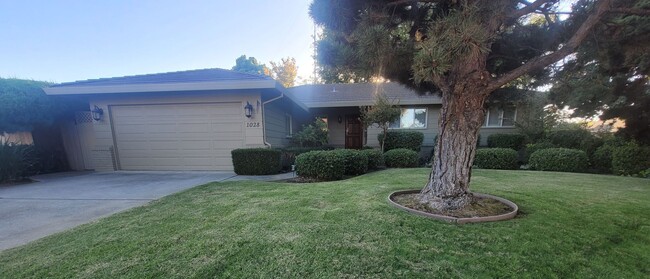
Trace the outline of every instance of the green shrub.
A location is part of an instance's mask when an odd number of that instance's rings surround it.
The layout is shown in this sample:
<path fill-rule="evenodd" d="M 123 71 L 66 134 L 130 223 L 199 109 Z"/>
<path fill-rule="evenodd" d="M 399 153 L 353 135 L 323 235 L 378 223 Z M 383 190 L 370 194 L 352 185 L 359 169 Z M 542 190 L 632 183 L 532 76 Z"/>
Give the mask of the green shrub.
<path fill-rule="evenodd" d="M 282 154 L 281 156 L 282 168 L 285 169 L 290 169 L 295 163 L 296 156 L 308 152 L 312 151 L 329 150 L 333 150 L 333 147 L 325 146 L 320 146 L 316 147 L 295 147 L 279 148 Z"/>
<path fill-rule="evenodd" d="M 518 165 L 517 161 L 518 157 L 517 151 L 513 149 L 507 148 L 482 148 L 477 150 L 474 162 L 474 166 L 478 168 L 487 169 L 506 169 L 511 170 L 518 169 Z"/>
<path fill-rule="evenodd" d="M 300 177 L 311 178 L 321 180 L 335 180 L 343 178 L 345 171 L 345 160 L 341 154 L 333 151 L 313 151 L 301 154 L 296 157 L 296 172 Z"/>
<path fill-rule="evenodd" d="M 344 174 L 349 175 L 360 175 L 366 173 L 368 169 L 368 157 L 363 153 L 359 150 L 349 149 L 337 149 L 329 152 L 338 153 L 344 160 L 344 170 L 345 168 Z"/>
<path fill-rule="evenodd" d="M 526 163 L 529 161 L 530 157 L 534 152 L 539 150 L 552 148 L 556 148 L 558 147 L 549 142 L 543 141 L 544 142 L 540 142 L 532 144 L 527 144 L 525 150 L 524 163 Z"/>
<path fill-rule="evenodd" d="M 416 167 L 418 163 L 419 158 L 417 152 L 410 149 L 402 148 L 394 149 L 388 151 L 384 153 L 384 157 L 385 163 L 387 167 L 396 168 L 405 168 Z"/>
<path fill-rule="evenodd" d="M 621 175 L 637 175 L 641 172 L 649 168 L 650 168 L 650 148 L 637 145 L 636 143 L 627 143 L 629 144 L 614 148 L 612 154 L 612 170 L 614 174 Z"/>
<path fill-rule="evenodd" d="M 598 148 L 592 155 L 590 161 L 593 170 L 599 173 L 612 173 L 612 153 L 616 147 L 611 145 L 603 145 Z"/>
<path fill-rule="evenodd" d="M 531 169 L 537 170 L 548 171 L 577 172 L 582 172 L 586 170 L 588 165 L 588 158 L 585 152 L 577 149 L 557 148 L 551 148 L 535 151 L 530 157 L 529 162 Z"/>
<path fill-rule="evenodd" d="M 360 151 L 360 152 L 366 155 L 368 159 L 368 169 L 377 169 L 385 164 L 384 161 L 384 157 L 381 151 L 377 149 L 364 149 Z"/>
<path fill-rule="evenodd" d="M 548 140 L 555 145 L 559 147 L 573 149 L 580 149 L 584 147 L 586 141 L 590 141 L 590 138 L 595 137 L 592 133 L 587 130 L 583 128 L 572 128 L 566 129 L 554 130 L 550 131 L 547 135 Z"/>
<path fill-rule="evenodd" d="M 388 131 L 386 135 L 386 141 L 384 145 L 384 152 L 394 149 L 402 148 L 409 149 L 415 151 L 420 151 L 424 138 L 423 133 L 416 131 Z M 383 138 L 383 132 L 378 135 L 379 144 L 381 145 Z"/>
<path fill-rule="evenodd" d="M 243 149 L 236 149 L 231 151 L 232 159 L 235 173 L 241 175 L 265 175 L 278 173 L 281 169 L 281 153 L 278 149 L 256 148 L 247 148 Z"/>
<path fill-rule="evenodd" d="M 316 117 L 314 121 L 307 125 L 303 125 L 299 132 L 294 133 L 291 140 L 293 144 L 303 147 L 311 147 L 322 146 L 328 143 L 328 126 L 326 122 L 320 117 Z"/>
<path fill-rule="evenodd" d="M 488 147 L 493 148 L 507 148 L 515 150 L 519 150 L 523 148 L 525 140 L 525 136 L 521 134 L 493 134 L 488 136 L 487 143 L 488 143 Z"/>
<path fill-rule="evenodd" d="M 0 182 L 4 182 L 14 180 L 19 180 L 31 174 L 33 167 L 36 163 L 34 148 L 32 145 L 21 145 L 5 142 L 0 142 Z"/>

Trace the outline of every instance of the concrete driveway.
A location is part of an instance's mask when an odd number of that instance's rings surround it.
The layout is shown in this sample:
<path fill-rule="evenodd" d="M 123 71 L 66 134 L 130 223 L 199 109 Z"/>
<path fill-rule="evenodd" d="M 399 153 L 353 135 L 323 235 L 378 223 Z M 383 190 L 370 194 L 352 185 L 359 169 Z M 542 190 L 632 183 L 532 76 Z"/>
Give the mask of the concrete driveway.
<path fill-rule="evenodd" d="M 65 173 L 33 177 L 40 182 L 20 185 L 0 187 L 0 250 L 12 248 L 60 231 L 137 206 L 176 192 L 213 181 L 222 181 L 235 176 L 233 172 L 108 172 L 104 173 L 86 172 L 84 173 Z"/>

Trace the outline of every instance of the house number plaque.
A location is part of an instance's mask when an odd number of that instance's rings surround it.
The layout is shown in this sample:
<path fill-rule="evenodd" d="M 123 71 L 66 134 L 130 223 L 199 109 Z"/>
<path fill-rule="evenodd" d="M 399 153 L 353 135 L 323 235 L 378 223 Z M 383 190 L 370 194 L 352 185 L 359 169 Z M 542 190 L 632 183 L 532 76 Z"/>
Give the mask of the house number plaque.
<path fill-rule="evenodd" d="M 247 122 L 246 125 L 247 128 L 256 128 L 261 126 L 260 122 Z"/>

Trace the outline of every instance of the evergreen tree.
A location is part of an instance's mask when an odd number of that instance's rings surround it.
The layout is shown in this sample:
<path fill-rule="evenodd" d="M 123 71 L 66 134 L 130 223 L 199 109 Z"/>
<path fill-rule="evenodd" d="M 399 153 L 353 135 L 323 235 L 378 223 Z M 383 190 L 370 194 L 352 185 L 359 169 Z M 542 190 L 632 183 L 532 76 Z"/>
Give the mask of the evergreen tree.
<path fill-rule="evenodd" d="M 247 57 L 245 54 L 236 59 L 236 64 L 231 70 L 245 73 L 270 76 L 271 74 L 269 69 L 265 65 L 258 62 L 256 58 L 252 57 Z"/>
<path fill-rule="evenodd" d="M 537 0 L 532 2 L 517 0 L 382 0 L 314 0 L 310 7 L 310 15 L 318 25 L 324 28 L 323 37 L 317 44 L 317 59 L 322 72 L 343 81 L 350 77 L 356 81 L 379 76 L 405 84 L 422 92 L 438 92 L 443 96 L 438 126 L 438 134 L 431 177 L 419 196 L 421 201 L 436 209 L 455 209 L 465 207 L 472 199 L 469 185 L 479 129 L 484 122 L 486 100 L 495 92 L 503 88 L 531 85 L 547 74 L 548 66 L 571 54 L 604 18 L 623 13 L 647 11 L 632 6 L 630 1 L 596 0 L 578 2 L 588 10 L 587 16 L 571 15 L 564 21 L 558 20 L 559 0 Z M 544 14 L 544 24 L 530 18 L 533 14 Z"/>

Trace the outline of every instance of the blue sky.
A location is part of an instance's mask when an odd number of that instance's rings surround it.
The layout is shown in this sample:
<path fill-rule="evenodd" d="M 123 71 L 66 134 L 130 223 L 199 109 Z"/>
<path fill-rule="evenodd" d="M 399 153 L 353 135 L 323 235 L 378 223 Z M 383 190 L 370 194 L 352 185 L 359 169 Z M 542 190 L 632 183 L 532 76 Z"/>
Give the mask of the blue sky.
<path fill-rule="evenodd" d="M 86 79 L 217 67 L 229 69 L 234 65 L 236 58 L 243 54 L 256 57 L 260 62 L 278 61 L 283 57 L 295 57 L 299 66 L 299 75 L 307 79 L 313 72 L 312 49 L 314 26 L 308 15 L 309 0 L 287 0 L 269 1 L 255 0 L 227 1 L 223 0 L 133 1 L 120 0 L 102 1 L 92 0 L 62 1 L 0 0 L 0 77 L 10 77 L 62 82 Z"/>

